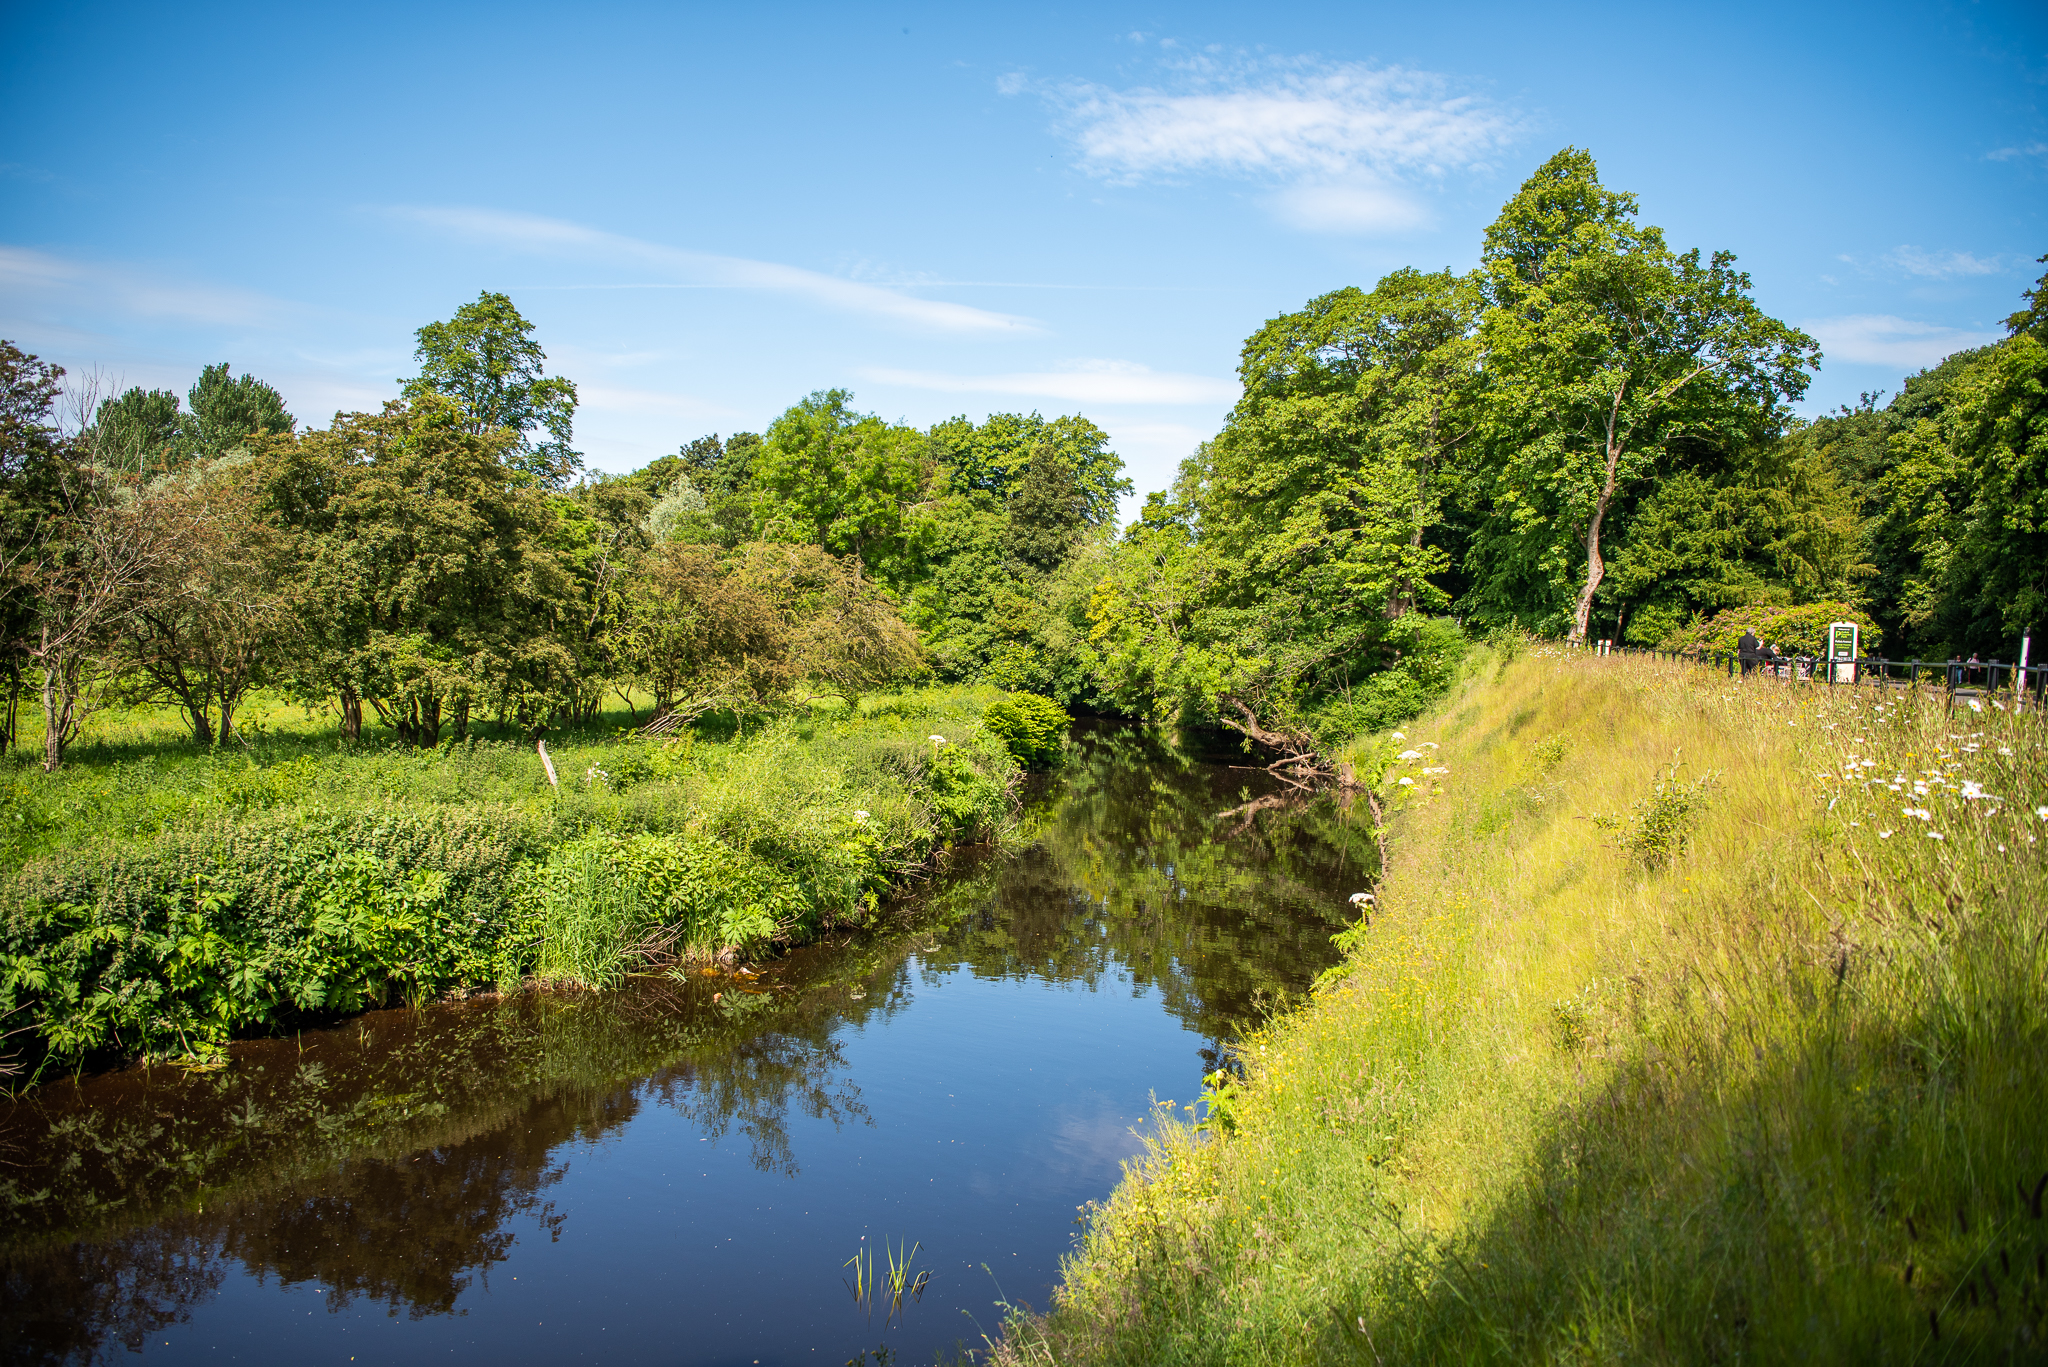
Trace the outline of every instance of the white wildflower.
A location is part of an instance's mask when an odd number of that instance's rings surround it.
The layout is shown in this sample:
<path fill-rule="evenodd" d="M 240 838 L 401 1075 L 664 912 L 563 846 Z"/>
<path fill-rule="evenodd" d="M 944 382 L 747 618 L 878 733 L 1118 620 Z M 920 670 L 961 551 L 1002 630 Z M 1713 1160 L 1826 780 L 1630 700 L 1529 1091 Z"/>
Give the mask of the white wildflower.
<path fill-rule="evenodd" d="M 1373 904 L 1376 900 L 1373 894 L 1365 892 L 1359 892 L 1351 895 L 1349 901 L 1354 905 L 1362 905 Z"/>
<path fill-rule="evenodd" d="M 1399 731 L 1391 732 L 1391 739 L 1397 741 L 1405 740 L 1405 734 Z"/>
<path fill-rule="evenodd" d="M 1418 750 L 1410 749 L 1399 753 L 1395 758 L 1405 761 L 1410 761 L 1422 758 L 1422 754 Z"/>
<path fill-rule="evenodd" d="M 944 736 L 936 734 L 928 735 L 928 740 L 936 746 L 942 746 L 948 743 Z"/>
<path fill-rule="evenodd" d="M 1887 829 L 1879 832 L 1879 839 L 1889 839 L 1893 835 L 1893 831 Z"/>
<path fill-rule="evenodd" d="M 1439 774 L 1446 774 L 1450 772 L 1449 768 L 1445 766 L 1430 766 L 1422 769 L 1421 772 L 1426 775 Z"/>
<path fill-rule="evenodd" d="M 1399 780 L 1399 786 L 1405 787 L 1414 785 L 1414 779 L 1408 777 L 1404 777 Z"/>
<path fill-rule="evenodd" d="M 1969 699 L 1968 704 L 1973 712 L 1981 713 L 1983 709 L 1981 702 L 1975 699 Z"/>
<path fill-rule="evenodd" d="M 1927 834 L 1928 838 L 1936 840 L 1945 840 L 1945 836 L 1941 832 L 1930 830 Z"/>
<path fill-rule="evenodd" d="M 1439 744 L 1432 742 L 1423 742 L 1418 744 L 1420 749 L 1433 750 L 1440 748 Z"/>
<path fill-rule="evenodd" d="M 853 815 L 856 822 L 867 822 L 870 818 L 870 813 L 865 810 L 856 810 Z"/>

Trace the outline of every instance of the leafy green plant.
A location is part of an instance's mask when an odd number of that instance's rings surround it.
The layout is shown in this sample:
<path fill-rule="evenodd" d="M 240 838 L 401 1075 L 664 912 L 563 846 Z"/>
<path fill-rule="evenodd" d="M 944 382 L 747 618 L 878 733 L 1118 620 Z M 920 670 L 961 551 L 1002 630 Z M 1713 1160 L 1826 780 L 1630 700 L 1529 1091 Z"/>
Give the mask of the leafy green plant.
<path fill-rule="evenodd" d="M 1635 804 L 1629 817 L 1595 812 L 1590 818 L 1597 827 L 1620 833 L 1620 845 L 1646 867 L 1662 867 L 1685 854 L 1691 826 L 1707 804 L 1718 775 L 1710 773 L 1686 783 L 1677 777 L 1684 761 L 1675 759 L 1645 798 Z"/>
<path fill-rule="evenodd" d="M 1000 739 L 1018 763 L 1030 768 L 1047 768 L 1058 764 L 1072 719 L 1065 709 L 1051 699 L 1035 693 L 1013 692 L 1005 695 L 990 705 L 983 717 L 983 726 Z"/>

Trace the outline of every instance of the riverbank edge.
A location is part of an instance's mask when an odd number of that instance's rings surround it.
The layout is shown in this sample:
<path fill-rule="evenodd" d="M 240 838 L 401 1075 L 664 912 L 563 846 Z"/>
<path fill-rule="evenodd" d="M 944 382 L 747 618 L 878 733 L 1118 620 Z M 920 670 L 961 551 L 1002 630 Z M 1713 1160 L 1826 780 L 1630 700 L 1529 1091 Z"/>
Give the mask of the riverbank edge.
<path fill-rule="evenodd" d="M 559 767 L 585 781 L 525 802 L 426 803 L 368 799 L 345 809 L 283 801 L 236 818 L 217 813 L 170 823 L 146 840 L 91 840 L 26 864 L 5 879 L 10 909 L 0 924 L 0 1019 L 29 1019 L 30 1045 L 15 1042 L 10 1091 L 28 1089 L 50 1070 L 101 1072 L 145 1061 L 200 1068 L 219 1065 L 228 1041 L 338 1025 L 365 1010 L 459 999 L 488 992 L 602 989 L 635 972 L 758 962 L 832 932 L 884 924 L 887 904 L 925 886 L 957 848 L 1003 844 L 1017 834 L 1025 769 L 980 720 L 997 689 L 922 690 L 840 718 L 791 717 L 755 736 L 715 746 L 629 738 L 559 750 Z M 718 771 L 690 773 L 689 811 L 647 820 L 648 796 L 699 760 Z M 308 1007 L 287 976 L 314 954 L 327 996 Z M 413 764 L 454 763 L 461 746 L 405 756 Z M 244 985 L 259 969 L 271 975 L 261 1000 Z M 805 789 L 803 803 L 783 802 L 777 786 Z"/>
<path fill-rule="evenodd" d="M 1235 1363 L 1558 1360 L 1608 1356 L 1907 1359 L 1937 1341 L 1968 1356 L 2041 1342 L 2048 1145 L 2032 1121 L 2048 1088 L 2048 1018 L 2039 993 L 2048 923 L 2042 816 L 2048 780 L 2040 719 L 1980 712 L 1958 722 L 1923 700 L 1844 690 L 1749 687 L 1682 666 L 1538 651 L 1476 671 L 1396 739 L 1372 789 L 1388 811 L 1392 865 L 1312 1002 L 1241 1045 L 1242 1080 L 1218 1079 L 1203 1110 L 1167 1115 L 1110 1199 L 1090 1211 L 1048 1313 L 1012 1312 L 995 1362 Z"/>

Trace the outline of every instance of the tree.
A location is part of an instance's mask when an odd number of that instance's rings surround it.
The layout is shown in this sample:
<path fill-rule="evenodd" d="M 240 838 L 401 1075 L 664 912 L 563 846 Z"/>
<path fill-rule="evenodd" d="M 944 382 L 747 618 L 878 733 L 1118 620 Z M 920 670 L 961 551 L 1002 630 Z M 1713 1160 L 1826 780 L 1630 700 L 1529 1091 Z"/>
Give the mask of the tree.
<path fill-rule="evenodd" d="M 1749 296 L 1751 281 L 1728 253 L 1671 252 L 1658 229 L 1635 223 L 1635 197 L 1605 190 L 1589 153 L 1567 147 L 1531 176 L 1488 231 L 1482 260 L 1491 305 L 1480 329 L 1489 383 L 1488 423 L 1493 472 L 1478 547 L 1483 562 L 1473 605 L 1489 615 L 1563 621 L 1572 639 L 1583 639 L 1604 572 L 1602 533 L 1615 504 L 1688 442 L 1726 450 L 1775 437 L 1787 415 L 1778 402 L 1802 395 L 1819 350 L 1807 335 L 1765 315 Z"/>
<path fill-rule="evenodd" d="M 720 560 L 710 548 L 671 543 L 657 548 L 635 576 L 628 597 L 632 609 L 626 632 L 626 656 L 636 677 L 654 693 L 657 717 L 679 710 L 688 716 L 719 707 L 758 706 L 779 695 L 794 681 L 795 672 L 782 615 L 764 587 Z"/>
<path fill-rule="evenodd" d="M 341 415 L 330 429 L 266 440 L 260 454 L 267 507 L 294 538 L 297 569 L 293 591 L 306 642 L 294 670 L 294 686 L 308 698 L 339 698 L 345 732 L 359 732 L 365 702 L 406 744 L 434 745 L 451 715 L 459 734 L 475 704 L 495 707 L 502 718 L 535 726 L 570 702 L 562 689 L 577 677 L 576 662 L 556 631 L 564 605 L 574 601 L 568 578 L 548 542 L 555 518 L 543 495 L 502 459 L 515 440 L 508 428 L 471 432 L 468 414 L 440 395 L 430 394 L 376 414 Z"/>
<path fill-rule="evenodd" d="M 45 724 L 43 770 L 54 773 L 87 715 L 97 707 L 101 662 L 130 615 L 148 600 L 150 587 L 187 554 L 177 524 L 162 500 L 137 495 L 131 487 L 89 464 L 79 463 L 59 472 L 46 531 L 38 538 L 27 572 L 37 615 L 26 653 L 42 674 L 41 698 Z"/>
<path fill-rule="evenodd" d="M 987 493 L 1004 502 L 1015 496 L 1035 460 L 1049 454 L 1068 466 L 1086 525 L 1103 526 L 1114 520 L 1120 499 L 1133 491 L 1120 458 L 1108 448 L 1108 435 L 1086 418 L 1074 415 L 1048 420 L 1035 412 L 1028 415 L 996 412 L 978 426 L 963 415 L 934 425 L 930 433 L 932 458 L 945 470 L 947 491 L 960 494 Z"/>
<path fill-rule="evenodd" d="M 926 439 L 916 429 L 890 424 L 873 415 L 855 414 L 850 408 L 851 392 L 836 389 L 813 393 L 775 420 L 753 459 L 753 474 L 759 494 L 758 524 L 768 539 L 817 545 L 834 554 L 856 556 L 872 575 L 892 565 L 901 555 L 905 506 L 923 490 L 929 470 Z"/>
<path fill-rule="evenodd" d="M 746 548 L 734 571 L 740 581 L 777 606 L 796 673 L 829 687 L 854 705 L 863 693 L 917 671 L 923 662 L 915 633 L 903 619 L 891 595 L 865 575 L 856 556 L 834 556 L 819 547 L 760 543 Z"/>
<path fill-rule="evenodd" d="M 80 435 L 91 459 L 103 469 L 138 476 L 176 463 L 182 418 L 178 396 L 170 390 L 150 390 L 134 387 L 99 404 L 90 426 Z"/>
<path fill-rule="evenodd" d="M 472 303 L 461 307 L 450 321 L 430 323 L 418 330 L 415 357 L 421 364 L 420 374 L 402 384 L 407 400 L 433 393 L 452 398 L 461 411 L 464 430 L 476 436 L 503 430 L 514 438 L 505 462 L 526 477 L 550 487 L 562 487 L 581 467 L 581 455 L 570 447 L 578 391 L 569 379 L 544 375 L 545 352 L 531 336 L 535 327 L 521 316 L 506 295 L 485 291 Z"/>
<path fill-rule="evenodd" d="M 34 584 L 29 572 L 36 548 L 50 530 L 50 516 L 62 477 L 74 460 L 74 453 L 60 432 L 53 412 L 62 390 L 63 368 L 20 350 L 14 343 L 0 340 L 0 670 L 4 670 L 6 693 L 0 714 L 0 754 L 14 746 L 27 648 L 37 622 Z"/>
<path fill-rule="evenodd" d="M 185 471 L 161 478 L 139 495 L 155 505 L 177 553 L 156 566 L 123 619 L 106 661 L 109 669 L 140 681 L 139 698 L 174 702 L 184 713 L 196 744 L 204 746 L 233 737 L 235 710 L 295 632 L 286 594 L 289 571 L 278 531 L 257 515 L 260 492 L 248 467 L 201 461 Z"/>
<path fill-rule="evenodd" d="M 257 433 L 287 433 L 293 430 L 296 421 L 285 409 L 283 399 L 275 388 L 249 375 L 231 379 L 229 363 L 224 362 L 206 367 L 188 394 L 189 411 L 180 422 L 179 443 L 184 460 L 215 458 Z"/>

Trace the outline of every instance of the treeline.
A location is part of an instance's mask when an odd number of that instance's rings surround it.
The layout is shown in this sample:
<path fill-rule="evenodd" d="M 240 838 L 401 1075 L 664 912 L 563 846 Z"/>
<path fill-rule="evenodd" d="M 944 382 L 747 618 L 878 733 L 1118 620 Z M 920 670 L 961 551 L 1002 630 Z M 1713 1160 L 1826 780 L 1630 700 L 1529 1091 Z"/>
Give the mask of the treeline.
<path fill-rule="evenodd" d="M 1636 197 L 1603 187 L 1590 154 L 1566 148 L 1530 177 L 1487 230 L 1474 272 L 1395 270 L 1370 290 L 1340 289 L 1265 324 L 1242 349 L 1242 397 L 1221 432 L 1194 455 L 1092 575 L 1084 651 L 1089 673 L 1122 694 L 1320 740 L 1387 724 L 1412 712 L 1440 680 L 1465 631 L 1500 628 L 1682 648 L 1769 621 L 1803 647 L 1812 621 L 1845 614 L 1866 625 L 1865 645 L 1936 658 L 1975 651 L 2011 659 L 2027 629 L 2048 620 L 2048 417 L 2041 284 L 2001 344 L 1956 356 L 1909 381 L 1898 400 L 1806 424 L 1792 412 L 1821 356 L 1812 338 L 1762 312 L 1729 253 L 1679 252 L 1639 219 Z"/>
<path fill-rule="evenodd" d="M 332 710 L 352 739 L 372 720 L 409 745 L 432 746 L 485 720 L 531 733 L 595 717 L 609 694 L 649 693 L 658 714 L 773 710 L 804 688 L 845 698 L 937 668 L 951 678 L 981 673 L 1000 619 L 1088 536 L 1108 529 L 1127 483 L 1102 431 L 1082 419 L 1008 415 L 917 430 L 853 412 L 843 390 L 810 395 L 760 434 L 701 438 L 628 477 L 578 477 L 573 384 L 545 373 L 543 353 L 508 298 L 490 293 L 418 334 L 421 371 L 380 414 L 339 414 L 328 428 L 301 430 L 269 385 L 210 366 L 182 408 L 172 392 L 137 390 L 75 406 L 77 421 L 60 422 L 63 371 L 10 345 L 0 352 L 8 399 L 0 501 L 6 539 L 0 654 L 8 696 L 0 744 L 13 744 L 24 693 L 41 693 L 43 767 L 54 770 L 91 710 L 112 701 L 175 703 L 201 745 L 232 736 L 241 699 L 263 684 Z"/>
<path fill-rule="evenodd" d="M 9 744 L 24 687 L 42 691 L 45 765 L 55 767 L 86 710 L 111 697 L 175 701 L 202 743 L 231 734 L 237 701 L 260 682 L 334 709 L 351 736 L 371 719 L 413 745 L 465 734 L 478 719 L 533 731 L 593 716 L 610 692 L 646 691 L 660 711 L 771 708 L 803 686 L 847 696 L 923 672 L 1047 694 L 1070 706 L 1231 726 L 1284 749 L 1313 746 L 1410 716 L 1445 680 L 1474 628 L 1683 647 L 1765 624 L 1802 648 L 1814 622 L 1846 614 L 1866 625 L 1865 649 L 2006 656 L 2041 618 L 2048 550 L 2041 285 L 2000 342 L 1910 378 L 1898 398 L 1806 424 L 1792 412 L 1821 356 L 1813 339 L 1762 311 L 1731 254 L 1675 250 L 1578 148 L 1539 167 L 1488 228 L 1473 272 L 1401 270 L 1270 320 L 1242 349 L 1242 396 L 1224 426 L 1120 533 L 1116 505 L 1131 487 L 1103 432 L 1084 418 L 1005 414 L 915 428 L 856 411 L 844 390 L 815 392 L 760 432 L 702 437 L 629 476 L 585 477 L 572 442 L 576 399 L 508 298 L 491 293 L 417 334 L 420 371 L 384 410 L 301 431 L 270 387 L 211 366 L 188 397 L 135 389 L 56 421 L 61 371 L 7 347 L 0 517 L 6 578 L 0 616 Z"/>

